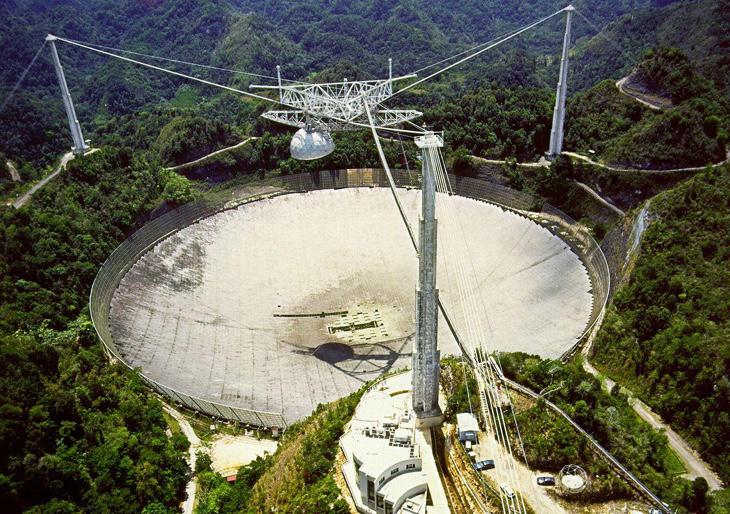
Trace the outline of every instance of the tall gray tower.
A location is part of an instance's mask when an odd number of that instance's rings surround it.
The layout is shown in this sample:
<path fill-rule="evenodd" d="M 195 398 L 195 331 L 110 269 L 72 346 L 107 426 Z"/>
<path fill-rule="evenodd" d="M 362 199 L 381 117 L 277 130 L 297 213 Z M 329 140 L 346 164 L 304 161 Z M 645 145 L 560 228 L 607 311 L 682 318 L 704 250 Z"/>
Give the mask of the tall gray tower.
<path fill-rule="evenodd" d="M 552 158 L 560 154 L 562 151 L 564 132 L 565 108 L 567 89 L 569 50 L 571 38 L 571 26 L 572 16 L 575 9 L 570 5 L 565 8 L 566 14 L 566 27 L 564 37 L 559 79 L 557 87 L 556 99 L 554 110 L 548 156 Z"/>
<path fill-rule="evenodd" d="M 420 221 L 419 244 L 419 278 L 416 294 L 416 338 L 412 356 L 413 408 L 420 426 L 430 426 L 440 424 L 443 418 L 438 402 L 440 369 L 439 365 L 440 355 L 437 346 L 438 291 L 436 287 L 437 247 L 437 223 L 435 215 L 435 198 L 436 186 L 434 157 L 438 157 L 438 148 L 443 147 L 443 139 L 432 133 L 428 133 L 415 139 L 416 145 L 421 149 L 423 170 L 422 183 L 422 212 Z"/>
<path fill-rule="evenodd" d="M 80 155 L 87 151 L 89 148 L 84 139 L 81 129 L 68 88 L 63 70 L 60 61 L 55 44 L 57 38 L 49 34 L 46 39 L 50 46 L 54 65 L 61 90 L 63 101 L 67 115 L 74 145 L 72 149 L 75 154 Z"/>

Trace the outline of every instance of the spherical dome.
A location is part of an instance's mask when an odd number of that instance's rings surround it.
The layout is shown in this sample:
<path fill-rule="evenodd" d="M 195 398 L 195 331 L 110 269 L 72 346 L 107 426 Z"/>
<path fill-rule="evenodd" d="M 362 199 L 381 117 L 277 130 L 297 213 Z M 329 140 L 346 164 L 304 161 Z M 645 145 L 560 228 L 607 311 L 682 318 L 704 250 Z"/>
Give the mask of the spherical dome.
<path fill-rule="evenodd" d="M 299 160 L 313 160 L 321 158 L 333 152 L 334 148 L 334 143 L 329 133 L 321 131 L 307 131 L 304 127 L 296 132 L 291 141 L 290 146 L 290 152 L 292 157 Z"/>

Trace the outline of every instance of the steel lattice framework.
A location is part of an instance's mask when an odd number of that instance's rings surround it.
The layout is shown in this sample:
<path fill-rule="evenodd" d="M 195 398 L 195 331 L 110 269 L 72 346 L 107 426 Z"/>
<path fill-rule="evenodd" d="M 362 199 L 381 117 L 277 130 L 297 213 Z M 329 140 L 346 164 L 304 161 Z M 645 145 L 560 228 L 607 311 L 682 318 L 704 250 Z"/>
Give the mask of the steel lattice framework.
<path fill-rule="evenodd" d="M 269 90 L 278 90 L 280 103 L 291 108 L 291 110 L 278 110 L 265 112 L 262 116 L 267 119 L 293 127 L 314 129 L 329 132 L 361 129 L 369 124 L 364 104 L 367 104 L 378 126 L 387 127 L 394 126 L 420 117 L 422 113 L 414 110 L 380 109 L 379 105 L 393 96 L 393 82 L 416 77 L 409 75 L 393 78 L 391 70 L 388 79 L 334 82 L 317 84 L 297 83 L 284 85 L 281 80 L 280 67 L 277 67 L 278 86 L 252 85 L 250 89 Z"/>

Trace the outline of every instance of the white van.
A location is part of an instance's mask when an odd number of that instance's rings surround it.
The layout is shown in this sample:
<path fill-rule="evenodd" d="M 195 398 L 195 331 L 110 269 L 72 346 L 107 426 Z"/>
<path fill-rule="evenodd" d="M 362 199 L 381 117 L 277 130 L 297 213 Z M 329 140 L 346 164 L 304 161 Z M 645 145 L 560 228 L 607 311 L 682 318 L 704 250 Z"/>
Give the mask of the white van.
<path fill-rule="evenodd" d="M 515 498 L 515 494 L 514 492 L 508 484 L 504 483 L 503 482 L 500 486 L 500 487 L 504 494 L 510 499 Z"/>
<path fill-rule="evenodd" d="M 470 441 L 466 441 L 464 445 L 467 452 L 467 453 L 472 450 L 472 442 Z"/>

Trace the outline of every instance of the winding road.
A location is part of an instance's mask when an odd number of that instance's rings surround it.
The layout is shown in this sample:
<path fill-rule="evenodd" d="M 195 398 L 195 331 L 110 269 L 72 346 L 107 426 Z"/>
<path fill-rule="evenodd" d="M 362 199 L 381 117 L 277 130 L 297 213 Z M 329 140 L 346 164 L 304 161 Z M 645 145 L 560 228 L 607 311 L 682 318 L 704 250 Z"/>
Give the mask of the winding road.
<path fill-rule="evenodd" d="M 252 140 L 258 139 L 258 137 L 250 137 L 234 145 L 217 150 L 195 160 L 191 161 L 175 166 L 166 168 L 166 170 L 171 171 L 175 171 L 181 169 L 183 169 L 197 165 L 216 155 L 235 149 L 242 146 Z"/>
<path fill-rule="evenodd" d="M 608 165 L 595 161 L 588 157 L 578 153 L 573 152 L 563 151 L 562 153 L 569 156 L 608 170 L 616 172 L 636 173 L 655 174 L 664 174 L 682 172 L 686 172 L 701 171 L 707 168 L 707 166 L 690 167 L 659 170 L 654 170 L 635 168 L 621 168 Z M 726 159 L 723 161 L 708 165 L 711 167 L 718 167 L 730 162 L 730 148 L 728 148 L 726 154 Z"/>
<path fill-rule="evenodd" d="M 194 472 L 196 461 L 196 452 L 201 448 L 202 443 L 185 417 L 178 411 L 163 402 L 163 409 L 178 422 L 183 433 L 190 443 L 188 463 L 193 473 L 186 487 L 186 498 L 182 506 L 183 514 L 193 514 L 197 484 Z"/>
<path fill-rule="evenodd" d="M 616 82 L 616 86 L 619 92 L 629 97 L 651 109 L 655 110 L 660 111 L 667 108 L 667 105 L 659 102 L 654 103 L 650 101 L 652 99 L 648 96 L 636 94 L 626 88 L 626 83 L 631 76 L 626 76 Z"/>
<path fill-rule="evenodd" d="M 687 443 L 682 437 L 678 434 L 643 402 L 634 396 L 633 392 L 619 385 L 621 393 L 626 395 L 629 403 L 637 414 L 641 418 L 656 430 L 663 431 L 667 437 L 669 445 L 685 466 L 688 471 L 683 476 L 690 480 L 700 477 L 704 477 L 712 491 L 723 489 L 722 482 L 716 473 L 699 456 Z M 598 379 L 606 391 L 610 391 L 616 383 L 609 378 L 602 375 L 592 366 L 588 360 L 583 358 L 583 369 Z"/>
<path fill-rule="evenodd" d="M 52 173 L 42 179 L 37 183 L 28 191 L 12 202 L 14 208 L 18 209 L 25 205 L 36 192 L 42 188 L 62 171 L 64 170 L 69 162 L 75 158 L 74 152 L 68 152 L 63 155 L 59 164 Z M 92 148 L 83 155 L 89 155 L 98 151 L 98 148 Z"/>
<path fill-rule="evenodd" d="M 12 204 L 14 208 L 18 209 L 25 205 L 35 193 L 46 185 L 51 180 L 57 176 L 75 156 L 72 152 L 68 152 L 63 155 L 59 164 L 52 173 L 42 179 L 37 183 L 28 191 L 15 200 Z"/>

